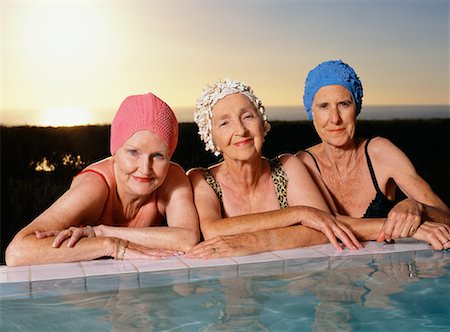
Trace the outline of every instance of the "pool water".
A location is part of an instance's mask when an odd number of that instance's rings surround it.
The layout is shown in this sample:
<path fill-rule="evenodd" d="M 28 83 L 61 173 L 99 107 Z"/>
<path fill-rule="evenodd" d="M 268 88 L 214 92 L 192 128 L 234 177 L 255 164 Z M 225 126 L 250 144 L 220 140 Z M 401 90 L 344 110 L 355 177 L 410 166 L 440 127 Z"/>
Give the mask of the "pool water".
<path fill-rule="evenodd" d="M 146 273 L 135 273 L 31 282 L 31 287 L 25 287 L 25 283 L 10 284 L 14 289 L 14 297 L 2 292 L 0 304 L 0 331 L 361 331 L 450 331 L 450 252 L 424 250 L 379 254 L 371 254 L 348 257 L 326 257 L 295 259 L 233 266 L 210 267 Z"/>

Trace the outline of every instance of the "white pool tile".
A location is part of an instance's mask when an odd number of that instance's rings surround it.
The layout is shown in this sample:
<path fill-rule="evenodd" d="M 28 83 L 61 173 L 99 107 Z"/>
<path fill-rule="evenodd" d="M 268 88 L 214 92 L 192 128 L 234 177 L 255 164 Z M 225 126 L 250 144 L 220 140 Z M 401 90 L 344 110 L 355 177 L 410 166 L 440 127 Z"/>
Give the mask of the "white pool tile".
<path fill-rule="evenodd" d="M 432 249 L 432 246 L 429 244 L 428 243 L 415 240 L 415 239 L 406 238 L 404 239 L 397 240 L 397 243 L 400 244 L 404 245 L 406 247 L 410 248 L 410 250 L 417 250 L 415 251 L 422 250 L 428 250 Z"/>
<path fill-rule="evenodd" d="M 127 260 L 96 260 L 94 261 L 84 261 L 80 263 L 84 271 L 86 276 L 109 275 L 125 273 L 134 273 L 138 272 L 136 268 Z"/>
<path fill-rule="evenodd" d="M 366 249 L 372 253 L 389 253 L 407 251 L 416 250 L 420 250 L 413 247 L 424 249 L 430 249 L 429 245 L 425 243 L 406 243 L 398 242 L 390 244 L 383 242 L 379 242 L 372 241 L 366 242 L 364 244 L 365 249 Z"/>
<path fill-rule="evenodd" d="M 363 248 L 355 250 L 347 249 L 349 248 L 344 248 L 340 251 L 334 248 L 334 246 L 330 244 L 325 244 L 321 245 L 318 245 L 310 247 L 311 248 L 316 250 L 319 252 L 331 257 L 351 256 L 366 255 L 371 253 L 367 248 Z"/>
<path fill-rule="evenodd" d="M 326 257 L 328 256 L 312 248 L 307 247 L 309 248 L 298 248 L 294 249 L 282 250 L 272 251 L 273 254 L 283 259 L 294 259 L 309 258 L 322 257 Z"/>
<path fill-rule="evenodd" d="M 393 244 L 379 243 L 372 241 L 364 243 L 364 248 L 359 250 L 348 250 L 338 251 L 330 244 L 319 245 L 310 247 L 276 251 L 230 258 L 208 259 L 189 259 L 182 256 L 169 258 L 165 260 L 138 260 L 134 261 L 100 260 L 72 263 L 38 265 L 15 267 L 0 266 L 0 284 L 8 284 L 52 280 L 101 276 L 106 275 L 137 274 L 168 272 L 185 271 L 189 274 L 196 268 L 206 268 L 212 271 L 216 267 L 236 266 L 241 273 L 266 273 L 266 269 L 280 270 L 276 262 L 280 262 L 292 270 L 306 266 L 301 260 L 328 258 L 333 260 L 338 259 L 334 264 L 342 264 L 342 259 L 359 260 L 358 256 L 391 253 L 396 252 L 424 252 L 429 251 L 434 252 L 429 244 L 411 239 L 402 239 Z M 258 267 L 256 263 L 266 263 L 275 262 L 274 266 L 270 265 Z M 299 260 L 291 267 L 287 262 L 292 262 Z M 325 262 L 316 262 L 321 266 Z M 194 279 L 201 275 L 194 275 Z M 134 278 L 130 283 L 135 283 Z M 183 278 L 187 277 L 183 273 Z"/>
<path fill-rule="evenodd" d="M 223 258 L 209 259 L 194 259 L 186 258 L 182 256 L 179 256 L 180 261 L 187 265 L 187 266 L 191 268 L 206 267 L 221 266 L 232 265 L 236 265 L 237 263 L 233 260 L 232 259 L 227 257 Z"/>
<path fill-rule="evenodd" d="M 30 265 L 31 281 L 50 280 L 58 279 L 71 278 L 84 277 L 85 275 L 79 263 L 68 263 L 54 264 Z"/>
<path fill-rule="evenodd" d="M 281 258 L 277 256 L 270 252 L 264 252 L 266 253 L 261 253 L 252 255 L 242 256 L 233 257 L 232 259 L 235 261 L 239 264 L 258 263 L 275 261 L 282 260 Z"/>
<path fill-rule="evenodd" d="M 265 261 L 243 264 L 239 264 L 238 269 L 238 275 L 241 277 L 265 276 L 281 274 L 285 273 L 285 268 L 283 260 L 279 259 L 280 260 Z"/>
<path fill-rule="evenodd" d="M 0 274 L 0 283 L 6 283 L 23 282 L 27 282 L 31 281 L 30 272 L 30 266 L 18 266 L 16 267 L 7 267 L 6 269 L 2 269 L 2 271 Z"/>
<path fill-rule="evenodd" d="M 138 272 L 147 272 L 158 271 L 171 270 L 187 268 L 188 266 L 181 261 L 178 257 L 170 257 L 163 260 L 130 260 L 130 263 L 136 268 Z"/>

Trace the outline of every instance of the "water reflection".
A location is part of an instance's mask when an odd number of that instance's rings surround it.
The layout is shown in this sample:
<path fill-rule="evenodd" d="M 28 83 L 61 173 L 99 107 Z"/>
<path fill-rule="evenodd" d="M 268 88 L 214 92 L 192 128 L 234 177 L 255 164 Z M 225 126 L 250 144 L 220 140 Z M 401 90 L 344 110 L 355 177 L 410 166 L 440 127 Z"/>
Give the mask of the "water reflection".
<path fill-rule="evenodd" d="M 2 299 L 0 306 L 3 317 L 1 325 L 7 330 L 19 326 L 40 326 L 35 321 L 32 325 L 27 315 L 33 313 L 30 317 L 38 315 L 47 328 L 69 331 L 78 330 L 88 321 L 90 331 L 171 331 L 175 330 L 192 331 L 263 331 L 286 330 L 327 331 L 380 330 L 396 324 L 406 330 L 413 330 L 419 326 L 430 328 L 449 329 L 448 313 L 450 252 L 424 251 L 350 257 L 294 260 L 258 264 L 140 274 L 75 279 L 59 283 L 65 294 L 57 295 L 51 291 L 58 287 L 57 282 L 32 283 L 31 298 L 26 300 Z M 59 319 L 53 317 L 77 317 L 75 321 Z"/>

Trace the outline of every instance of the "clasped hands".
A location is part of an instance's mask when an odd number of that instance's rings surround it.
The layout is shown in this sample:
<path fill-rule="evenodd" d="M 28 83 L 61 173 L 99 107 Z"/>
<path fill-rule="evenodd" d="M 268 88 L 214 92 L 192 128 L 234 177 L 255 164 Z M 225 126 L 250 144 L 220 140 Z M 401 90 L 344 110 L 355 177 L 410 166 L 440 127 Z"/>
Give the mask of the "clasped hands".
<path fill-rule="evenodd" d="M 165 259 L 170 256 L 177 256 L 184 253 L 176 250 L 166 249 L 151 248 L 135 243 L 130 242 L 126 240 L 117 238 L 111 238 L 111 245 L 110 256 L 117 260 L 128 259 Z M 97 226 L 87 226 L 80 226 L 78 227 L 72 226 L 66 229 L 45 231 L 36 231 L 35 234 L 36 238 L 41 239 L 48 237 L 55 236 L 52 246 L 54 248 L 59 248 L 64 241 L 68 239 L 67 247 L 74 247 L 82 237 L 92 238 L 106 236 L 103 233 L 101 225 Z"/>
<path fill-rule="evenodd" d="M 72 226 L 66 229 L 60 230 L 40 231 L 36 231 L 35 234 L 38 239 L 40 239 L 48 237 L 55 236 L 55 238 L 52 244 L 52 248 L 59 248 L 64 241 L 69 238 L 67 245 L 68 247 L 72 247 L 83 237 L 93 238 L 102 235 L 96 234 L 97 225 L 93 227 L 88 225 L 86 226 L 82 226 L 78 227 Z"/>
<path fill-rule="evenodd" d="M 416 239 L 430 243 L 435 250 L 450 249 L 450 227 L 446 224 L 434 222 L 424 221 L 422 216 L 424 209 L 422 204 L 412 199 L 408 198 L 399 203 L 391 209 L 377 239 L 378 242 L 387 241 L 391 241 L 391 239 L 395 239 L 408 237 L 412 237 Z"/>

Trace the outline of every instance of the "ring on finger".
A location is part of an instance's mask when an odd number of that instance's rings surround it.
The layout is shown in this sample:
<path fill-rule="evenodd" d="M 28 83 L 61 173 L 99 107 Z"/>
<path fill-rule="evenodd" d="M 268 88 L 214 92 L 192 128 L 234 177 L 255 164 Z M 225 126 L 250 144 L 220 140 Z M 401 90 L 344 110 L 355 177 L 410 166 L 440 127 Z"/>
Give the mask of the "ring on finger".
<path fill-rule="evenodd" d="M 417 231 L 418 230 L 414 227 L 413 226 L 410 230 L 408 236 L 409 234 L 409 237 L 413 236 Z"/>
<path fill-rule="evenodd" d="M 70 229 L 66 229 L 64 232 L 64 234 L 68 237 L 70 237 L 72 235 L 72 231 Z"/>

